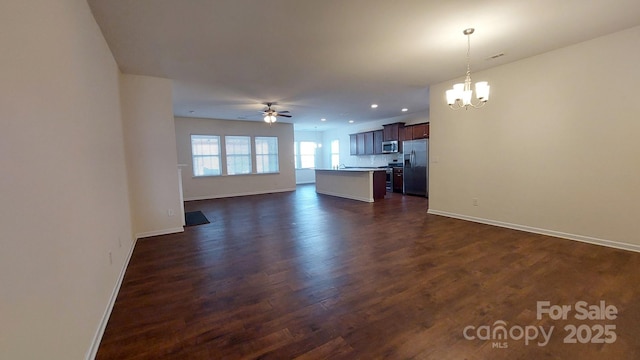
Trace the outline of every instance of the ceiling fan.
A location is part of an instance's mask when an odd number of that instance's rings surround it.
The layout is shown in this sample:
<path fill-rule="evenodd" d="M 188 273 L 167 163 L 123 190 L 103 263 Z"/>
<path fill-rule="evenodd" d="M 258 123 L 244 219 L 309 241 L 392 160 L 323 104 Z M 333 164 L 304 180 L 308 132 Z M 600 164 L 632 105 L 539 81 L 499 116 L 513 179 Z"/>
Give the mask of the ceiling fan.
<path fill-rule="evenodd" d="M 267 105 L 267 109 L 263 110 L 264 121 L 270 124 L 276 122 L 278 116 L 291 118 L 293 116 L 289 114 L 289 111 L 276 111 L 271 108 L 271 106 L 277 103 L 272 102 L 268 102 L 263 105 Z"/>

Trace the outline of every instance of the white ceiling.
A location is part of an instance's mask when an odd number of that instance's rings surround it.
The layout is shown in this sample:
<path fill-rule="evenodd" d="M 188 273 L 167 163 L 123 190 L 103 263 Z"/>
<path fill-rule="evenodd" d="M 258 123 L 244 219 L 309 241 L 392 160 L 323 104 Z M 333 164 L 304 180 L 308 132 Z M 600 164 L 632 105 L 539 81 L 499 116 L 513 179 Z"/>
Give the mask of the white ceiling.
<path fill-rule="evenodd" d="M 471 66 L 473 71 L 492 67 L 635 26 L 640 24 L 640 0 L 630 0 L 353 0 L 87 0 L 123 73 L 169 78 L 174 80 L 174 115 L 210 118 L 260 120 L 263 101 L 277 102 L 275 110 L 289 110 L 294 118 L 278 120 L 294 123 L 296 130 L 323 130 L 346 124 L 347 120 L 362 122 L 428 113 L 428 85 L 464 76 L 467 39 L 461 31 L 472 26 L 477 30 L 471 37 Z M 506 54 L 494 60 L 488 58 L 499 53 Z M 371 109 L 372 102 L 380 105 L 377 109 Z M 405 107 L 410 110 L 406 113 L 399 111 Z"/>

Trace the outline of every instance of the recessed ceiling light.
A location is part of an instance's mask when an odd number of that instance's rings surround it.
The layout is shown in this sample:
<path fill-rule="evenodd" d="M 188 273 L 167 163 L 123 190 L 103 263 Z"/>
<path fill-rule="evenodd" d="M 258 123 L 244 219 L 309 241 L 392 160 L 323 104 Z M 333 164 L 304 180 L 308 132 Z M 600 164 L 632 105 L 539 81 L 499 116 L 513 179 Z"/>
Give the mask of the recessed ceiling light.
<path fill-rule="evenodd" d="M 374 109 L 378 107 L 378 105 L 377 104 L 373 104 L 372 103 L 371 108 L 375 108 Z"/>
<path fill-rule="evenodd" d="M 326 118 L 322 118 L 321 121 L 324 121 L 322 122 L 326 121 Z"/>
<path fill-rule="evenodd" d="M 347 122 L 351 123 L 354 123 L 354 120 L 350 120 Z"/>
<path fill-rule="evenodd" d="M 405 112 L 409 111 L 408 110 L 408 108 L 404 108 L 400 111 Z"/>

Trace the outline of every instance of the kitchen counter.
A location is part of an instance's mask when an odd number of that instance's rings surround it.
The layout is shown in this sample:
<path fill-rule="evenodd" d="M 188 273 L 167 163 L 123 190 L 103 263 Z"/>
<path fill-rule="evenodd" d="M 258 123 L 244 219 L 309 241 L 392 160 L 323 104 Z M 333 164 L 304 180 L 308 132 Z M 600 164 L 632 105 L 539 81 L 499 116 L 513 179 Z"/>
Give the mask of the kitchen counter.
<path fill-rule="evenodd" d="M 316 169 L 316 192 L 322 194 L 341 197 L 356 200 L 368 202 L 372 202 L 383 199 L 386 194 L 386 169 L 382 168 L 341 168 L 337 169 Z"/>
<path fill-rule="evenodd" d="M 379 171 L 384 171 L 387 169 L 385 168 L 373 168 L 353 167 L 345 167 L 347 168 L 343 168 L 333 169 L 335 168 L 327 169 L 317 169 L 315 170 L 324 171 L 337 171 L 358 172 Z"/>

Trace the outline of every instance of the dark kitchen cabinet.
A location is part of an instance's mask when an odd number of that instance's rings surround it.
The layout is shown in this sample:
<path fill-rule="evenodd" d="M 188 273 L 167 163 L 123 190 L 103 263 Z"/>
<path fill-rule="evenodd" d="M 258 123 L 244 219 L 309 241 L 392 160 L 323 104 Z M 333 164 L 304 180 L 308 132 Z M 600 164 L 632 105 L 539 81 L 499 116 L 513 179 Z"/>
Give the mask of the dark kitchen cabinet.
<path fill-rule="evenodd" d="M 404 123 L 392 123 L 394 124 L 383 125 L 383 141 L 398 141 L 399 139 L 399 133 L 400 129 L 404 127 Z"/>
<path fill-rule="evenodd" d="M 373 140 L 374 154 L 382 154 L 383 131 L 384 130 L 378 130 L 373 132 Z"/>
<path fill-rule="evenodd" d="M 420 139 L 429 138 L 429 125 L 428 123 L 425 123 L 421 124 L 417 124 L 413 126 L 413 139 Z"/>
<path fill-rule="evenodd" d="M 423 124 L 418 124 L 407 126 L 405 128 L 405 134 L 406 140 L 413 140 L 429 138 L 429 123 L 421 123 Z"/>
<path fill-rule="evenodd" d="M 376 130 L 361 133 L 351 134 L 349 135 L 350 139 L 350 155 L 368 155 L 383 154 L 382 149 L 382 145 L 384 137 L 384 130 Z"/>
<path fill-rule="evenodd" d="M 350 155 L 358 155 L 357 150 L 357 134 L 351 134 L 350 136 L 349 134 L 350 140 Z"/>
<path fill-rule="evenodd" d="M 373 174 L 373 194 L 374 200 L 378 200 L 384 198 L 386 194 L 386 171 L 374 171 Z"/>
<path fill-rule="evenodd" d="M 392 179 L 392 188 L 393 192 L 403 193 L 403 169 L 401 168 L 393 168 Z"/>
<path fill-rule="evenodd" d="M 369 132 L 364 133 L 364 155 L 373 155 L 374 153 L 374 132 L 371 131 Z"/>
<path fill-rule="evenodd" d="M 363 155 L 365 152 L 365 134 L 363 133 L 358 133 L 357 135 L 356 133 L 357 149 L 357 154 L 359 155 Z"/>
<path fill-rule="evenodd" d="M 408 140 L 413 140 L 413 125 L 408 125 L 410 126 L 405 126 L 404 131 L 405 129 L 405 140 L 410 141 Z"/>
<path fill-rule="evenodd" d="M 413 140 L 413 125 L 410 125 L 405 127 L 405 140 L 410 141 L 408 140 Z"/>

